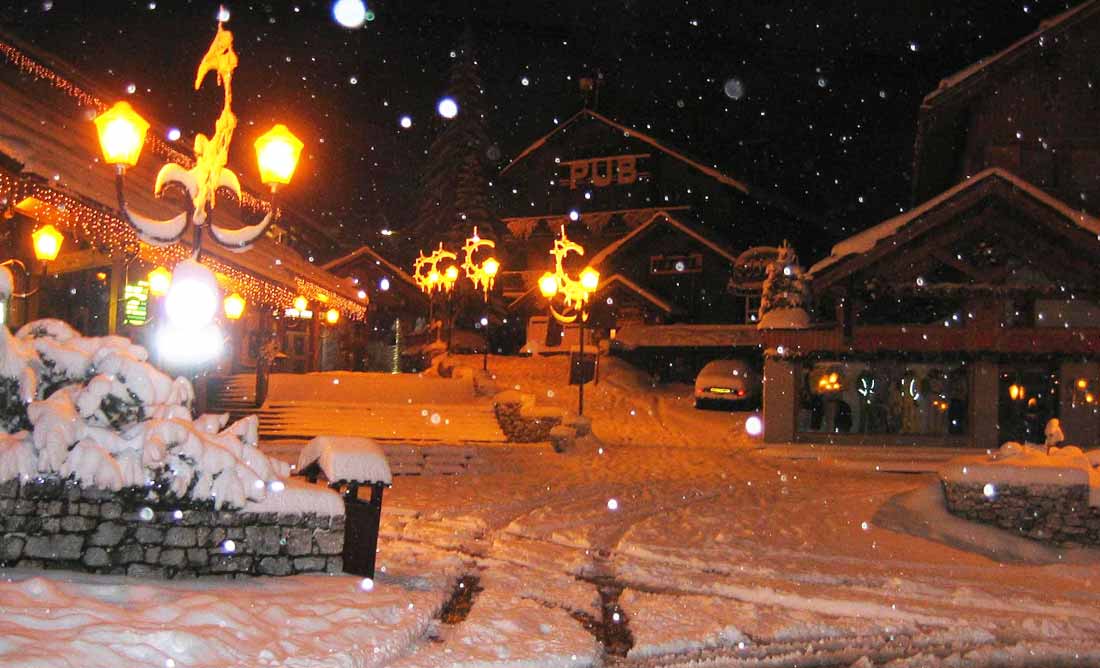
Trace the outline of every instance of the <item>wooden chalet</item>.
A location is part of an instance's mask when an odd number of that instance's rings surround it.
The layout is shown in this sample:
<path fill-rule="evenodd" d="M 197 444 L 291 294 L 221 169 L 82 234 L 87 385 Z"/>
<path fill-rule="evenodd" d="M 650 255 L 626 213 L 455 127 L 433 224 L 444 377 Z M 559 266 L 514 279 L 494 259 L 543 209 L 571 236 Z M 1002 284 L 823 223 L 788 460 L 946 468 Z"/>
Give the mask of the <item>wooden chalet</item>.
<path fill-rule="evenodd" d="M 991 167 L 903 215 L 884 222 L 835 246 L 832 254 L 810 269 L 820 324 L 805 330 L 768 330 L 763 336 L 770 353 L 765 368 L 766 439 L 770 441 L 855 442 L 995 446 L 1009 440 L 1042 442 L 1046 420 L 1058 416 L 1071 443 L 1092 444 L 1100 434 L 1100 239 L 1100 220 L 1076 210 L 1011 173 Z"/>
<path fill-rule="evenodd" d="M 601 271 L 602 287 L 594 302 L 601 331 L 608 333 L 664 324 L 751 326 L 758 308 L 762 271 L 748 270 L 738 259 L 751 246 L 773 244 L 810 233 L 816 223 L 790 204 L 700 162 L 644 133 L 585 108 L 522 151 L 502 172 L 494 184 L 499 215 L 509 233 L 502 243 L 507 271 L 499 278 L 511 310 L 522 318 L 545 314 L 545 306 L 537 288 L 537 278 L 551 266 L 550 248 L 564 226 L 568 236 L 586 249 L 585 258 L 571 257 L 579 267 L 589 263 Z M 679 336 L 680 350 L 693 348 L 689 338 Z M 742 280 L 731 293 L 727 288 L 732 277 Z"/>
<path fill-rule="evenodd" d="M 1046 421 L 1059 418 L 1068 443 L 1094 445 L 1100 437 L 1100 258 L 1100 135 L 1095 122 L 1100 106 L 1092 46 L 1100 39 L 1100 2 L 1089 1 L 1043 23 L 1036 32 L 945 80 L 924 99 L 918 120 L 913 188 L 919 206 L 839 243 L 809 271 L 816 304 L 815 325 L 805 330 L 771 330 L 765 333 L 765 439 L 772 442 L 863 442 L 996 447 L 1007 440 L 1043 442 Z"/>
<path fill-rule="evenodd" d="M 366 245 L 323 265 L 324 269 L 345 278 L 369 296 L 368 326 L 357 330 L 355 346 L 357 352 L 354 370 L 391 371 L 402 369 L 401 358 L 407 351 L 427 342 L 431 335 L 428 320 L 432 305 L 408 273 L 371 247 Z"/>
<path fill-rule="evenodd" d="M 190 254 L 190 233 L 179 243 L 157 248 L 143 243 L 117 213 L 114 170 L 103 164 L 92 118 L 110 105 L 80 75 L 8 37 L 0 36 L 0 201 L 4 215 L 0 219 L 0 259 L 19 258 L 37 274 L 29 234 L 40 225 L 53 224 L 66 237 L 57 260 L 49 264 L 49 275 L 30 279 L 42 288 L 34 297 L 5 304 L 7 325 L 15 326 L 37 317 L 59 317 L 89 335 L 124 334 L 149 345 L 154 309 L 145 278 L 158 265 L 170 268 Z M 294 247 L 323 239 L 312 224 L 286 208 L 269 233 L 246 252 L 235 253 L 213 243 L 204 244 L 203 262 L 214 271 L 225 294 L 240 293 L 247 302 L 243 319 L 226 323 L 232 352 L 223 359 L 221 371 L 232 372 L 254 367 L 260 346 L 273 334 L 279 337 L 287 371 L 306 371 L 342 365 L 335 344 L 339 328 L 322 325 L 320 316 L 307 319 L 284 317 L 298 295 L 306 297 L 315 315 L 336 308 L 343 328 L 365 317 L 367 302 L 353 285 L 306 260 Z M 164 141 L 166 128 L 153 121 L 140 164 L 128 170 L 127 200 L 133 210 L 147 216 L 168 218 L 179 210 L 151 193 L 157 171 L 165 161 L 191 166 L 190 140 Z M 267 206 L 242 176 L 246 189 L 240 206 L 225 200 L 217 209 L 218 224 L 231 228 L 257 222 Z M 17 272 L 18 290 L 23 290 L 27 281 Z"/>
<path fill-rule="evenodd" d="M 1011 172 L 1069 204 L 1100 215 L 1100 124 L 1100 89 L 1095 52 L 1100 39 L 1100 2 L 1090 0 L 1042 23 L 1038 29 L 1003 50 L 943 80 L 937 89 L 926 96 L 920 108 L 916 134 L 913 175 L 914 204 L 930 199 L 967 177 L 989 167 L 998 167 Z"/>

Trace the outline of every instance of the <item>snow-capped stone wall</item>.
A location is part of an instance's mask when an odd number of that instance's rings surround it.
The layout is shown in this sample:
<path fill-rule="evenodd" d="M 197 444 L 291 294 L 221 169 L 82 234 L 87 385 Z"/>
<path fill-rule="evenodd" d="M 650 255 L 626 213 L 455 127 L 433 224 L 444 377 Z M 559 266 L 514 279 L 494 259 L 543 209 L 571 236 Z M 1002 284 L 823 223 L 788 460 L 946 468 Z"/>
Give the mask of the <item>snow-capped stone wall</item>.
<path fill-rule="evenodd" d="M 53 476 L 0 483 L 0 520 L 4 531 L 0 538 L 0 567 L 61 568 L 91 572 L 168 578 L 207 575 L 261 575 L 280 576 L 304 573 L 341 573 L 345 515 L 300 514 L 214 510 L 209 504 L 189 507 L 146 504 L 139 496 L 88 487 Z"/>
<path fill-rule="evenodd" d="M 970 482 L 963 483 L 944 480 L 943 487 L 948 509 L 951 513 L 968 520 L 990 524 L 1036 540 L 1064 544 L 1100 545 L 1100 508 L 1089 506 L 1089 488 L 1088 484 L 1074 485 L 998 485 L 991 488 L 990 483 Z"/>
<path fill-rule="evenodd" d="M 562 423 L 565 415 L 561 408 L 547 406 L 535 406 L 535 396 L 511 390 L 496 395 L 493 400 L 494 411 L 498 422 L 507 439 L 512 442 L 542 442 L 551 440 L 551 431 Z"/>
<path fill-rule="evenodd" d="M 956 457 L 939 471 L 948 510 L 965 519 L 991 524 L 1036 540 L 1049 542 L 1100 545 L 1100 472 L 1096 468 L 1100 461 L 1100 451 L 1084 452 L 1076 446 L 1052 447 L 1009 442 L 987 455 Z M 1055 435 L 1048 424 L 1048 437 L 1057 442 L 1061 440 L 1060 428 Z"/>

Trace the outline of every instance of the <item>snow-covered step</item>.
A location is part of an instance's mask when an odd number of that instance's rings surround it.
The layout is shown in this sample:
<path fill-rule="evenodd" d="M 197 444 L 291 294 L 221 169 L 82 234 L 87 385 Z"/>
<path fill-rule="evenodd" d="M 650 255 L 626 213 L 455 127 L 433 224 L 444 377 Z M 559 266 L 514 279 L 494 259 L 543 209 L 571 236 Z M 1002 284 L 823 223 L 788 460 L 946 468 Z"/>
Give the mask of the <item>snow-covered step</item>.
<path fill-rule="evenodd" d="M 502 442 L 506 440 L 490 405 L 468 404 L 446 404 L 427 406 L 412 404 L 375 404 L 304 401 L 270 401 L 257 411 L 260 421 L 260 435 L 262 439 L 310 438 L 320 434 L 359 436 L 391 441 L 398 440 L 457 443 L 473 441 L 482 442 Z"/>

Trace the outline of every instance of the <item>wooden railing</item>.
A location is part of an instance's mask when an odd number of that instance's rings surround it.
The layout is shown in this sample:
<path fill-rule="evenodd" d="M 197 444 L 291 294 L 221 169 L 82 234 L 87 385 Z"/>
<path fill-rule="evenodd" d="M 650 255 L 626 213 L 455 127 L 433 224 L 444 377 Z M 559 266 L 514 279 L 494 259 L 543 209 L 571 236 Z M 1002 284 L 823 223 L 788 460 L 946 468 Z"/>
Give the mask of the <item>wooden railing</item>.
<path fill-rule="evenodd" d="M 972 327 L 959 328 L 925 325 L 856 326 L 850 337 L 845 337 L 841 327 L 819 328 L 800 330 L 765 330 L 761 332 L 765 346 L 772 349 L 782 344 L 791 353 L 828 352 L 910 352 L 1051 354 L 1100 354 L 1100 327 L 1063 329 L 1059 328 L 1030 328 Z"/>

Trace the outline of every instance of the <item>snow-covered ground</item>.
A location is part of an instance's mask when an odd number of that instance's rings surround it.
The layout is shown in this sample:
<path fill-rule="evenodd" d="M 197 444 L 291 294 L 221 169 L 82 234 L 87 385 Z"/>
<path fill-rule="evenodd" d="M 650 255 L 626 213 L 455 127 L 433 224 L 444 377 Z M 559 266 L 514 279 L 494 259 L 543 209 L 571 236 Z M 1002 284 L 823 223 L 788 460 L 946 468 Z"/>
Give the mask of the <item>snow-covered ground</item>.
<path fill-rule="evenodd" d="M 1092 551 L 1045 548 L 1001 562 L 967 548 L 966 523 L 951 524 L 951 537 L 921 538 L 920 503 L 899 504 L 898 495 L 918 495 L 935 481 L 930 474 L 901 474 L 760 456 L 742 429 L 746 414 L 695 411 L 689 386 L 649 388 L 644 378 L 612 361 L 586 392 L 586 407 L 600 441 L 564 455 L 534 446 L 486 446 L 474 471 L 462 476 L 399 477 L 386 495 L 378 566 L 386 568 L 368 592 L 350 577 L 166 583 L 52 574 L 6 573 L 13 581 L 0 583 L 0 665 L 222 666 L 227 665 L 345 666 L 583 666 L 609 663 L 605 648 L 627 654 L 612 661 L 625 665 L 902 666 L 1001 666 L 1100 665 L 1100 557 Z M 566 359 L 490 359 L 499 386 L 535 393 L 542 404 L 575 407 L 576 388 L 565 386 Z M 435 619 L 461 576 L 477 579 L 478 592 L 466 617 L 448 625 Z"/>

